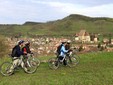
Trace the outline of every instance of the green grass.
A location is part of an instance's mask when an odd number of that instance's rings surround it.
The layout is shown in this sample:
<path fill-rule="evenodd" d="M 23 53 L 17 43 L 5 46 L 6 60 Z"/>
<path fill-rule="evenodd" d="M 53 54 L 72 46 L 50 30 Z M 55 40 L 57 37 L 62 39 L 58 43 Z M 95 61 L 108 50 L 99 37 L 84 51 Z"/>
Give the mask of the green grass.
<path fill-rule="evenodd" d="M 84 54 L 80 55 L 80 61 L 79 65 L 73 68 L 71 68 L 63 66 L 56 70 L 50 70 L 47 63 L 41 63 L 41 64 L 36 73 L 32 74 L 27 74 L 22 70 L 21 70 L 17 72 L 16 71 L 14 75 L 7 77 L 3 77 L 5 76 L 0 75 L 0 85 L 113 85 L 113 53 L 100 52 L 102 53 L 94 53 Z M 5 61 L 9 60 L 9 58 L 4 58 L 0 59 L 0 64 Z M 40 57 L 38 58 L 42 60 L 45 59 L 47 60 L 51 57 Z"/>

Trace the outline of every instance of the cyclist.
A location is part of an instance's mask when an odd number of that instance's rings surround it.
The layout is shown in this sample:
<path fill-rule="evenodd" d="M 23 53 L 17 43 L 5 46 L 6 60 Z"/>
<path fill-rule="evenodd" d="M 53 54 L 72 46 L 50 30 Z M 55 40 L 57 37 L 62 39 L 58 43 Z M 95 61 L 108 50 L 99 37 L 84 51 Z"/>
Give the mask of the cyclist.
<path fill-rule="evenodd" d="M 58 58 L 61 52 L 62 51 L 60 51 L 62 46 L 64 43 L 63 41 L 57 48 L 56 52 L 57 58 Z"/>
<path fill-rule="evenodd" d="M 30 49 L 30 42 L 28 40 L 25 44 L 25 45 L 22 49 L 24 62 L 25 64 L 26 65 L 28 57 L 31 55 L 29 54 L 33 54 Z"/>
<path fill-rule="evenodd" d="M 31 54 L 30 46 L 30 42 L 28 40 L 25 44 L 25 45 L 22 49 L 23 53 L 26 55 L 27 54 Z"/>
<path fill-rule="evenodd" d="M 18 46 L 17 44 L 13 49 L 12 54 L 13 60 L 13 64 L 10 69 L 9 72 L 12 72 L 18 65 L 19 67 L 19 63 L 23 69 L 26 70 L 28 69 L 25 67 L 23 60 L 22 62 L 22 56 L 23 58 L 22 54 L 23 56 L 22 47 L 24 46 L 24 42 L 25 41 L 21 40 L 18 42 Z M 15 50 L 15 51 L 14 52 L 14 50 Z"/>
<path fill-rule="evenodd" d="M 65 47 L 67 43 L 66 42 L 62 42 L 62 45 L 60 51 L 59 59 L 58 60 L 62 61 L 64 65 L 67 65 L 66 59 L 65 61 L 66 54 L 68 51 L 68 49 L 67 51 Z"/>
<path fill-rule="evenodd" d="M 66 54 L 69 58 L 70 62 L 72 62 L 70 55 L 69 57 L 69 52 L 73 51 L 69 48 L 71 48 L 71 42 L 72 41 L 68 40 L 66 46 L 65 44 L 65 49 L 68 50 L 68 53 Z"/>
<path fill-rule="evenodd" d="M 66 50 L 70 50 L 71 44 L 70 45 L 71 41 L 69 40 L 68 39 L 66 46 L 65 45 Z"/>

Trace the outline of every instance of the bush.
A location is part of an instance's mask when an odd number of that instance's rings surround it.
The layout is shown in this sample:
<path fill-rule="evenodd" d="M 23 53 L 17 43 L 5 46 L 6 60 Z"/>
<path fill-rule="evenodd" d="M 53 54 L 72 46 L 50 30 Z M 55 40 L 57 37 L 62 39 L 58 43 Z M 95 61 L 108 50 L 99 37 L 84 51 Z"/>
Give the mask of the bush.
<path fill-rule="evenodd" d="M 7 41 L 4 39 L 6 38 L 0 35 L 0 58 L 4 56 L 8 53 L 8 46 L 5 41 Z"/>

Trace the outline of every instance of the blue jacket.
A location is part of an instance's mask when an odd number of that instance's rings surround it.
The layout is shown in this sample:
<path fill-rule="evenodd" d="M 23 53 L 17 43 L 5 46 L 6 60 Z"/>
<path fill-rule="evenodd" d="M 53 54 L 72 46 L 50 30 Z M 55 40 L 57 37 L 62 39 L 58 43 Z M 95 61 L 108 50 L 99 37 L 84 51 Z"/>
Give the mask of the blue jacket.
<path fill-rule="evenodd" d="M 61 49 L 60 52 L 61 50 L 60 56 L 64 57 L 68 51 L 69 50 L 66 50 L 64 45 L 62 45 Z"/>

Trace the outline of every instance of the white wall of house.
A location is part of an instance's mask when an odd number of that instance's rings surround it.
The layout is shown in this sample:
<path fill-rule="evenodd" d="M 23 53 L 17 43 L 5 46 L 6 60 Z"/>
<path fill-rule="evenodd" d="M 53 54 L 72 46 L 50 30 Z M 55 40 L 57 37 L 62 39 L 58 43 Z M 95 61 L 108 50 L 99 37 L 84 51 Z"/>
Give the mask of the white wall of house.
<path fill-rule="evenodd" d="M 89 42 L 91 40 L 90 37 L 91 36 L 78 36 L 78 37 L 80 41 Z"/>

